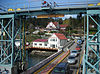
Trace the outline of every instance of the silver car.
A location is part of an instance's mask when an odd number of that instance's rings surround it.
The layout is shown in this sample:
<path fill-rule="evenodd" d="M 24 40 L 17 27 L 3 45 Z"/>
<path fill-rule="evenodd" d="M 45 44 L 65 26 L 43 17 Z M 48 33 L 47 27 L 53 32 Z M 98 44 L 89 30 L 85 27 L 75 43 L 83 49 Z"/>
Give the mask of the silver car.
<path fill-rule="evenodd" d="M 77 60 L 75 56 L 70 55 L 68 58 L 68 61 L 66 61 L 70 64 L 76 64 Z"/>
<path fill-rule="evenodd" d="M 79 53 L 77 50 L 72 50 L 70 54 L 72 56 L 73 56 L 77 57 Z"/>

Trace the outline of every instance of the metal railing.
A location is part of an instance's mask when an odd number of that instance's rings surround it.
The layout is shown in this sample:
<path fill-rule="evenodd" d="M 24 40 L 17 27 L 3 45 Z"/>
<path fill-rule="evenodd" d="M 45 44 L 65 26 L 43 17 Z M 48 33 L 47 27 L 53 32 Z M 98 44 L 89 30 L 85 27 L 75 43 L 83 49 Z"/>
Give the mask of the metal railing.
<path fill-rule="evenodd" d="M 20 2 L 16 1 L 18 2 L 6 3 L 7 2 L 3 3 L 2 1 L 0 5 L 4 7 L 2 8 L 6 11 L 3 11 L 3 12 L 7 11 L 5 12 L 13 12 L 14 10 L 14 12 L 26 10 L 29 11 L 30 10 L 34 10 L 38 8 L 41 8 L 42 6 L 42 0 L 27 0 L 29 1 L 25 1 L 21 2 L 23 1 Z M 71 2 L 69 1 L 64 1 L 60 2 L 58 1 L 56 2 L 57 6 L 53 8 L 60 7 L 73 8 L 71 7 L 76 8 L 81 8 L 82 7 L 87 8 L 92 7 L 96 7 L 100 6 L 100 5 L 99 1 L 80 1 L 82 2 L 78 1 Z M 49 4 L 51 3 L 49 2 L 48 2 Z M 53 3 L 52 4 L 53 6 Z M 19 9 L 21 10 L 18 10 Z"/>

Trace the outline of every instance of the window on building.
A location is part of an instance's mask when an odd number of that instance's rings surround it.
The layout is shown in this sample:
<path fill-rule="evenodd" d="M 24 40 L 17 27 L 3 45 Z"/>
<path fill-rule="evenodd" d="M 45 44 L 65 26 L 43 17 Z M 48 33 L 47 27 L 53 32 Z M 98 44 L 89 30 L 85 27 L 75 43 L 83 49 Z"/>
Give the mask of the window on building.
<path fill-rule="evenodd" d="M 57 45 L 56 46 L 57 48 Z"/>
<path fill-rule="evenodd" d="M 37 43 L 34 43 L 34 45 L 37 45 Z"/>
<path fill-rule="evenodd" d="M 50 39 L 50 41 L 56 41 L 56 39 Z"/>
<path fill-rule="evenodd" d="M 44 45 L 47 46 L 47 44 Z"/>
<path fill-rule="evenodd" d="M 55 47 L 54 43 L 53 45 L 51 45 L 52 48 L 56 48 Z"/>
<path fill-rule="evenodd" d="M 55 39 L 52 40 L 55 41 Z"/>
<path fill-rule="evenodd" d="M 42 44 L 38 44 L 41 46 L 42 46 Z"/>
<path fill-rule="evenodd" d="M 49 40 L 52 41 L 52 39 Z"/>

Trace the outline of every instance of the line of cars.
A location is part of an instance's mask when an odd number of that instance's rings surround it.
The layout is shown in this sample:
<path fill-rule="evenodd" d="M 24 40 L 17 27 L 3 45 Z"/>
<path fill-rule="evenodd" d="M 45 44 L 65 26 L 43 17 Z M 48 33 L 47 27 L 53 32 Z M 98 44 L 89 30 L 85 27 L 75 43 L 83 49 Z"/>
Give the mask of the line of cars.
<path fill-rule="evenodd" d="M 78 60 L 78 57 L 80 54 L 81 49 L 82 51 L 81 46 L 82 45 L 77 44 L 77 45 L 75 49 L 76 50 L 73 50 L 71 51 L 69 57 L 68 55 L 68 60 L 66 61 L 70 64 L 76 64 Z"/>
<path fill-rule="evenodd" d="M 68 55 L 68 59 L 67 62 L 62 62 L 57 65 L 53 70 L 51 74 L 72 74 L 68 72 L 70 72 L 70 66 L 68 65 L 72 64 L 76 64 L 78 60 L 78 57 L 80 54 L 81 49 L 82 51 L 81 46 L 82 43 L 80 44 L 77 43 L 77 45 L 75 49 L 76 50 L 73 50 L 71 51 L 69 57 Z"/>
<path fill-rule="evenodd" d="M 69 72 L 70 68 L 68 63 L 64 62 L 62 62 L 58 64 L 54 69 L 51 74 L 71 74 Z"/>
<path fill-rule="evenodd" d="M 78 45 L 76 47 L 74 51 L 73 49 L 68 57 L 68 58 L 67 62 L 62 62 L 57 65 L 53 70 L 51 74 L 71 74 L 69 73 L 70 69 L 70 66 L 68 65 L 72 64 L 76 64 L 78 59 L 79 58 L 77 58 L 80 53 L 81 49 L 81 45 L 76 44 Z"/>

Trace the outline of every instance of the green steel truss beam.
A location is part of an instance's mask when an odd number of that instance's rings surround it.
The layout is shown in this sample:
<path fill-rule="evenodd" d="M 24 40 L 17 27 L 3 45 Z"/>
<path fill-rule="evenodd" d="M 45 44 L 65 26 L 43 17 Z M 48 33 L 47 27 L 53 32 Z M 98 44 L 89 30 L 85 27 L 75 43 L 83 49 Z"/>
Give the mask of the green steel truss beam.
<path fill-rule="evenodd" d="M 22 41 L 22 20 L 20 16 L 19 22 L 20 20 L 20 24 L 19 27 L 17 23 L 16 25 L 16 21 L 15 18 L 16 18 L 14 14 L 9 15 L 11 14 L 7 15 L 1 15 L 0 18 L 1 32 L 0 48 L 0 66 L 7 66 L 7 65 L 11 67 L 13 67 L 13 66 L 17 60 L 18 63 L 19 59 L 21 62 L 22 58 L 22 52 L 21 54 L 22 50 L 22 44 L 23 46 Z M 20 46 L 18 48 L 15 44 L 15 42 L 16 42 L 19 41 L 20 42 Z M 19 36 L 19 40 L 16 40 L 18 36 Z M 5 32 L 5 36 L 4 34 Z M 25 40 L 24 38 L 23 40 Z M 6 20 L 7 19 L 9 20 Z"/>
<path fill-rule="evenodd" d="M 87 13 L 87 35 L 86 48 L 84 56 L 83 70 L 83 74 L 89 74 L 92 72 L 88 70 L 92 70 L 90 69 L 94 70 L 94 73 L 99 74 L 100 74 L 100 10 L 88 10 Z M 89 23 L 90 19 L 97 25 L 97 29 L 98 31 L 94 34 L 90 40 L 89 39 Z M 98 19 L 99 22 L 98 22 L 90 15 L 98 15 L 99 16 Z M 94 56 L 91 58 L 92 57 L 88 55 L 90 54 L 89 51 L 92 51 L 93 54 L 92 55 L 94 54 L 96 56 Z M 93 42 L 90 42 L 95 38 L 97 38 L 97 41 Z M 94 49 L 93 46 L 98 47 Z M 93 58 L 94 57 L 96 58 Z"/>

